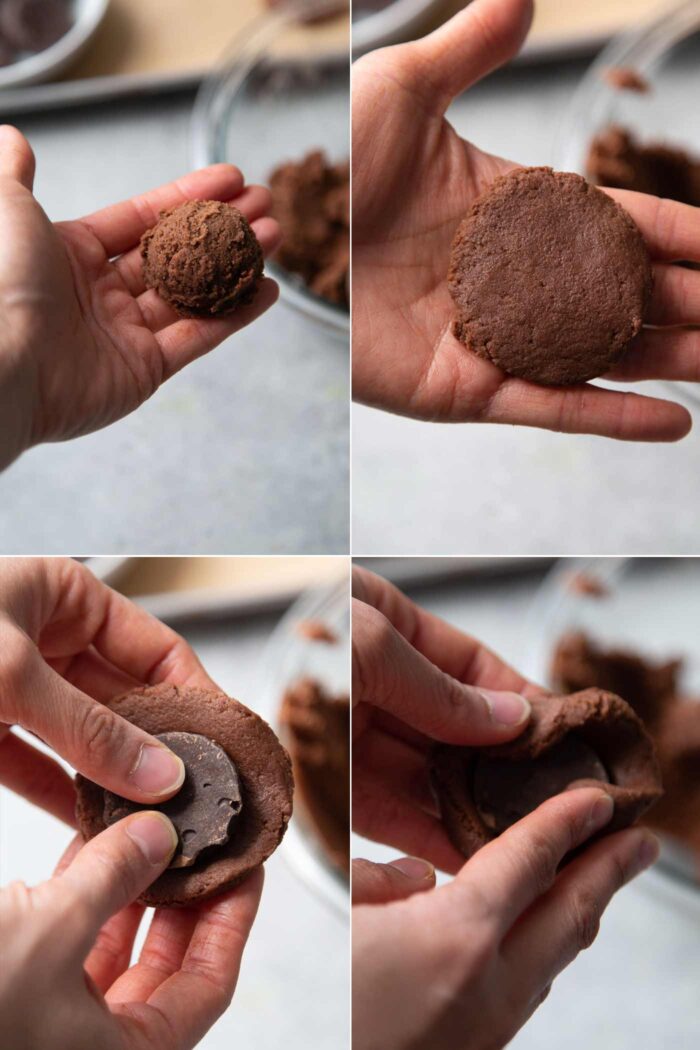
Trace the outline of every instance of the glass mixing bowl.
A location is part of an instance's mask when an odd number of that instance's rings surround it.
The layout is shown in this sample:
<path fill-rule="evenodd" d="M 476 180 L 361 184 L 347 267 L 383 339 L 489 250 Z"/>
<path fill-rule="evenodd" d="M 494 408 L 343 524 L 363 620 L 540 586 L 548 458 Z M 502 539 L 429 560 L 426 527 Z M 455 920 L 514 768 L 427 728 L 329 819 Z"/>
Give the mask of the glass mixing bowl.
<path fill-rule="evenodd" d="M 193 151 L 197 167 L 225 161 L 240 166 L 249 182 L 267 183 L 271 172 L 283 161 L 300 159 L 309 151 L 321 147 L 333 162 L 346 160 L 349 154 L 349 21 L 346 13 L 327 19 L 300 22 L 296 6 L 285 5 L 255 20 L 246 31 L 234 40 L 217 69 L 202 85 L 193 112 Z M 270 259 L 265 268 L 279 283 L 285 300 L 315 322 L 342 337 L 349 333 L 349 311 L 314 294 L 295 276 Z M 338 0 L 319 0 L 312 9 L 318 14 L 338 12 Z"/>
<path fill-rule="evenodd" d="M 599 55 L 584 75 L 565 113 L 555 139 L 553 162 L 555 169 L 585 173 L 585 162 L 589 145 L 594 135 L 610 124 L 618 124 L 629 128 L 643 140 L 662 140 L 700 155 L 700 107 L 697 100 L 700 95 L 700 0 L 685 0 L 680 5 L 664 12 L 652 23 L 614 39 Z M 651 83 L 650 93 L 614 90 L 604 79 L 604 71 L 612 67 L 631 67 Z M 675 395 L 679 393 L 695 406 L 700 406 L 700 392 L 694 383 L 667 383 Z"/>
<path fill-rule="evenodd" d="M 286 731 L 279 721 L 280 704 L 286 688 L 300 678 L 309 676 L 318 679 L 333 695 L 348 695 L 350 679 L 350 626 L 349 581 L 345 576 L 335 584 L 304 592 L 280 621 L 269 641 L 263 658 L 262 705 L 260 712 L 273 727 L 284 744 Z M 294 805 L 294 813 L 281 847 L 284 856 L 298 875 L 336 911 L 347 918 L 349 914 L 349 887 L 347 879 L 329 862 L 319 839 L 304 810 L 303 801 L 297 794 Z M 332 631 L 338 641 L 334 644 L 308 640 L 299 633 L 299 624 L 306 620 L 320 621 Z"/>
<path fill-rule="evenodd" d="M 526 646 L 518 665 L 529 678 L 550 686 L 550 663 L 557 641 L 566 631 L 583 631 L 604 646 L 624 646 L 649 655 L 653 659 L 663 660 L 683 657 L 681 687 L 684 694 L 700 697 L 700 645 L 697 640 L 700 623 L 700 558 L 660 559 L 589 558 L 560 560 L 546 576 L 531 609 L 526 626 Z M 698 862 L 676 842 L 662 836 L 662 848 L 659 870 L 699 889 Z M 607 596 L 598 598 L 576 592 L 571 585 L 572 574 L 579 572 L 590 575 L 604 586 Z"/>

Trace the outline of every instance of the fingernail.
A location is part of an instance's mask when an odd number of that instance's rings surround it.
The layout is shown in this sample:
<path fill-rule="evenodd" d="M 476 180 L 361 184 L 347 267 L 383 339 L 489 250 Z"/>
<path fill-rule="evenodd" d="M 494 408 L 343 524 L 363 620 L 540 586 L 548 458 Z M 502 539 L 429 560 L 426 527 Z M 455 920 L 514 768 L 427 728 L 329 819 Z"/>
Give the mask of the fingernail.
<path fill-rule="evenodd" d="M 525 722 L 529 719 L 531 711 L 530 705 L 526 699 L 518 694 L 510 692 L 501 692 L 481 689 L 480 693 L 487 705 L 491 720 L 496 723 L 503 726 L 514 726 Z"/>
<path fill-rule="evenodd" d="M 637 853 L 627 870 L 627 876 L 630 880 L 654 864 L 658 857 L 659 853 L 659 843 L 655 836 L 646 833 L 638 849 Z"/>
<path fill-rule="evenodd" d="M 600 829 L 609 823 L 614 813 L 614 802 L 611 796 L 607 794 L 601 794 L 593 804 L 589 813 L 586 829 L 589 835 Z"/>
<path fill-rule="evenodd" d="M 159 796 L 174 792 L 182 786 L 185 776 L 185 769 L 182 760 L 167 748 L 154 745 L 145 744 L 141 749 L 137 763 L 130 775 L 131 782 L 142 792 L 155 796 Z"/>
<path fill-rule="evenodd" d="M 178 838 L 174 826 L 166 816 L 155 811 L 140 814 L 133 817 L 127 822 L 126 833 L 137 845 L 148 861 L 154 865 L 161 865 L 172 856 L 178 844 Z"/>
<path fill-rule="evenodd" d="M 432 864 L 420 858 L 408 856 L 391 861 L 390 865 L 400 871 L 410 879 L 416 881 L 434 880 L 435 876 L 435 870 Z"/>

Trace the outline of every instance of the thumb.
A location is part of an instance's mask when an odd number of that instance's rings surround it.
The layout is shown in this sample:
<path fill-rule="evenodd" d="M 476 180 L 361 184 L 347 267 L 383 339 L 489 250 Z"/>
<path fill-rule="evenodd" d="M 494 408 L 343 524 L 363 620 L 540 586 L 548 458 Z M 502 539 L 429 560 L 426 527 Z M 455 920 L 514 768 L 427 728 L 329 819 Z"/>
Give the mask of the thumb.
<path fill-rule="evenodd" d="M 462 11 L 426 37 L 405 47 L 413 52 L 415 76 L 426 80 L 430 88 L 440 96 L 440 106 L 443 113 L 455 97 L 516 55 L 526 38 L 533 16 L 533 0 L 473 0 Z"/>
<path fill-rule="evenodd" d="M 62 912 L 70 917 L 65 936 L 70 937 L 70 949 L 78 952 L 83 960 L 91 948 L 100 929 L 113 916 L 135 900 L 166 868 L 178 844 L 177 832 L 169 819 L 159 811 L 142 811 L 128 817 L 105 830 L 83 846 L 72 861 L 68 853 L 68 866 L 47 884 L 47 890 L 60 899 Z"/>
<path fill-rule="evenodd" d="M 384 904 L 404 899 L 416 893 L 432 889 L 435 885 L 435 869 L 428 861 L 414 857 L 401 857 L 386 864 L 374 863 L 364 859 L 354 860 L 352 866 L 352 904 Z"/>
<path fill-rule="evenodd" d="M 18 129 L 10 125 L 0 125 L 0 176 L 7 176 L 17 181 L 31 192 L 33 188 L 35 169 L 35 158 L 32 150 L 27 140 Z"/>
<path fill-rule="evenodd" d="M 432 739 L 454 744 L 482 746 L 511 740 L 522 732 L 530 716 L 530 705 L 524 697 L 514 692 L 489 690 L 465 684 L 442 671 L 413 647 L 391 624 L 381 612 L 355 599 L 353 603 L 353 689 L 353 704 L 364 702 L 384 711 Z"/>

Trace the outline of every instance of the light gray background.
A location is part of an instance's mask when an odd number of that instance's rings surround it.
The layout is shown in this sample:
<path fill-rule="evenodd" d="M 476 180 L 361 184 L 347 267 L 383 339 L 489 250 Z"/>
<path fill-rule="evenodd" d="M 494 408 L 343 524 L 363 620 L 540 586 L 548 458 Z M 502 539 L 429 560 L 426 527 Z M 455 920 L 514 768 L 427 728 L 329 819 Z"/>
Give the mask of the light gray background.
<path fill-rule="evenodd" d="M 345 1050 L 349 1047 L 349 923 L 297 878 L 286 862 L 284 843 L 265 865 L 266 878 L 260 909 L 245 952 L 239 984 L 231 1007 L 199 1045 L 204 1050 L 229 1050 L 233 1047 L 258 1050 Z M 270 616 L 217 624 L 176 624 L 194 647 L 210 674 L 223 688 L 255 709 L 260 703 L 263 651 L 275 621 Z M 19 878 L 31 886 L 47 877 L 73 834 L 62 824 L 5 790 L 0 790 L 0 885 Z"/>
<path fill-rule="evenodd" d="M 342 553 L 348 550 L 348 342 L 319 329 L 281 302 L 260 320 L 173 378 L 138 412 L 96 434 L 67 443 L 33 449 L 0 477 L 0 549 L 5 553 Z M 53 221 L 71 218 L 169 181 L 192 169 L 189 129 L 193 95 L 182 94 L 16 118 L 37 154 L 36 195 Z M 292 128 L 289 143 L 280 141 L 280 156 L 295 155 Z M 245 155 L 239 163 L 245 174 Z"/>
<path fill-rule="evenodd" d="M 560 435 L 528 428 L 479 424 L 443 425 L 412 421 L 361 406 L 353 407 L 353 554 L 475 554 L 696 553 L 699 548 L 697 529 L 700 477 L 700 433 L 696 431 L 677 445 L 625 444 L 597 437 Z M 587 66 L 584 62 L 507 69 L 475 87 L 452 106 L 449 116 L 460 133 L 484 149 L 525 164 L 552 164 L 553 140 L 571 96 Z M 637 384 L 638 391 L 668 398 L 670 393 L 662 384 Z"/>
<path fill-rule="evenodd" d="M 700 892 L 690 890 L 653 868 L 618 894 L 606 912 L 597 941 L 556 980 L 548 999 L 509 1046 L 520 1050 L 590 1050 L 595 1047 L 618 1050 L 653 1050 L 664 1045 L 679 1050 L 694 1050 L 700 1042 L 700 1013 L 698 1009 L 698 980 L 700 973 Z M 545 571 L 541 566 L 528 574 L 427 586 L 407 591 L 419 604 L 486 643 L 516 666 L 525 667 L 529 664 L 528 640 L 534 625 L 528 616 Z M 354 836 L 352 854 L 379 860 L 397 856 L 395 851 Z"/>

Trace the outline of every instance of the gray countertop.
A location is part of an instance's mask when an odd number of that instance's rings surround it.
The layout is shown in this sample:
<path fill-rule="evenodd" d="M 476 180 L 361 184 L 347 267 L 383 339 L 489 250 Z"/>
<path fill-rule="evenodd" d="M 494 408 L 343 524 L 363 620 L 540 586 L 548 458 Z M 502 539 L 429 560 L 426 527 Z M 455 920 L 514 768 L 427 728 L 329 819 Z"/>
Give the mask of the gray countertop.
<path fill-rule="evenodd" d="M 698 550 L 697 520 L 700 509 L 700 438 L 696 411 L 695 430 L 682 442 L 672 445 L 627 444 L 596 437 L 563 435 L 521 427 L 470 424 L 451 426 L 412 421 L 360 406 L 353 407 L 353 553 L 358 554 L 603 554 L 692 553 Z M 458 130 L 482 148 L 526 164 L 546 164 L 554 161 L 554 139 L 570 97 L 586 67 L 579 62 L 508 70 L 481 83 L 454 104 L 449 114 Z M 638 391 L 669 398 L 669 391 L 661 383 L 636 384 Z"/>
<path fill-rule="evenodd" d="M 0 477 L 0 552 L 5 553 L 338 553 L 348 550 L 348 343 L 324 332 L 281 302 L 269 314 L 170 380 L 149 402 L 129 417 L 94 435 L 32 450 Z M 20 117 L 17 122 L 37 154 L 36 195 L 52 220 L 69 219 L 168 181 L 192 169 L 189 128 L 193 96 L 185 94 Z"/>
<path fill-rule="evenodd" d="M 591 1050 L 591 1046 L 620 1050 L 652 1050 L 664 1046 L 685 1050 L 697 1047 L 700 1039 L 700 1015 L 697 1008 L 698 974 L 700 970 L 700 892 L 691 890 L 655 868 L 619 892 L 604 915 L 597 940 L 589 950 L 581 954 L 554 984 L 549 997 L 510 1045 L 518 1050 Z M 523 667 L 527 662 L 531 604 L 542 579 L 541 571 L 524 575 L 435 585 L 410 591 L 412 597 L 427 609 L 477 637 L 515 665 Z M 354 836 L 352 855 L 380 859 L 395 857 L 397 852 Z"/>
<path fill-rule="evenodd" d="M 349 1043 L 349 938 L 347 921 L 332 909 L 289 868 L 284 843 L 265 865 L 266 877 L 261 906 L 245 952 L 239 983 L 232 1005 L 199 1045 L 204 1050 L 229 1050 L 233 1046 L 258 1050 L 347 1050 Z M 192 644 L 209 672 L 222 688 L 255 708 L 260 704 L 263 650 L 275 621 L 268 616 L 220 623 L 177 623 L 177 628 Z M 4 789 L 0 789 L 0 885 L 19 878 L 31 886 L 50 875 L 52 868 L 73 834 L 63 825 Z"/>

